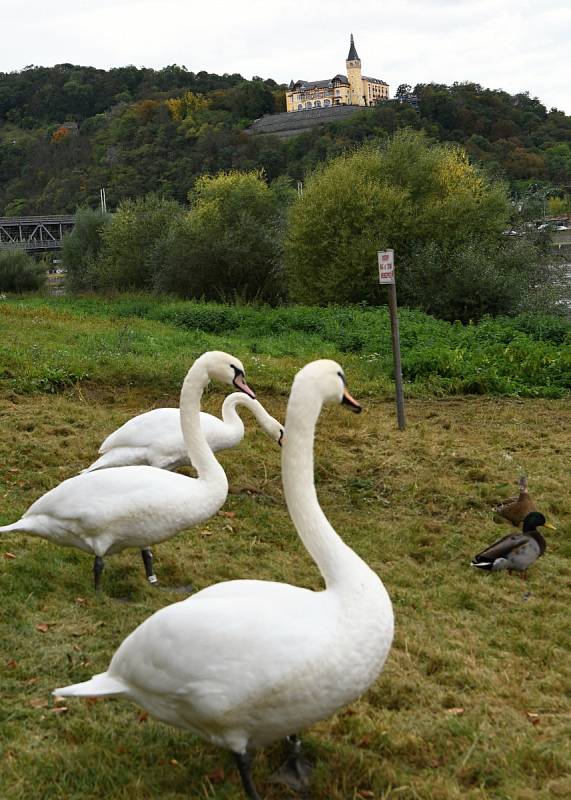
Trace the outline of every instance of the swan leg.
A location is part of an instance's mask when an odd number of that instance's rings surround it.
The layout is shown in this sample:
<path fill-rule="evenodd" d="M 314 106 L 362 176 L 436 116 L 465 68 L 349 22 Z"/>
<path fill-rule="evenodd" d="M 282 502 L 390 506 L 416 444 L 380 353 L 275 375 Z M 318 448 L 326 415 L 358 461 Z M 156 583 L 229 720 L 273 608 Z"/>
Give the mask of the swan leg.
<path fill-rule="evenodd" d="M 146 576 L 150 584 L 155 585 L 159 582 L 154 572 L 153 563 L 153 556 L 152 552 L 150 548 L 144 548 L 141 552 L 145 568 Z"/>
<path fill-rule="evenodd" d="M 237 766 L 242 782 L 246 794 L 250 800 L 262 800 L 255 787 L 253 781 L 251 774 L 251 757 L 246 753 L 236 753 L 234 754 Z"/>
<path fill-rule="evenodd" d="M 301 740 L 298 735 L 294 734 L 287 737 L 288 757 L 282 766 L 271 776 L 270 781 L 276 783 L 282 783 L 298 792 L 308 788 L 312 771 L 312 767 L 310 763 L 301 757 Z"/>
<path fill-rule="evenodd" d="M 102 557 L 96 556 L 94 560 L 93 570 L 95 591 L 98 592 L 100 589 L 101 576 L 103 572 L 104 568 L 104 561 Z"/>

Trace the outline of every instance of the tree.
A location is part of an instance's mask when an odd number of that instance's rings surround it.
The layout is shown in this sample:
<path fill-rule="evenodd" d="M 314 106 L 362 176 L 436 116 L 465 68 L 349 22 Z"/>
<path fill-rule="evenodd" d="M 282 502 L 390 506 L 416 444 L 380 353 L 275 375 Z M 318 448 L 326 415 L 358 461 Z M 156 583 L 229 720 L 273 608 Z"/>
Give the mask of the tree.
<path fill-rule="evenodd" d="M 101 286 L 123 290 L 130 289 L 147 289 L 153 286 L 155 267 L 153 252 L 159 240 L 166 235 L 170 225 L 181 219 L 185 212 L 183 207 L 177 201 L 161 198 L 153 193 L 133 200 L 126 200 L 122 202 L 109 223 L 102 230 L 103 247 L 97 270 L 97 281 Z"/>
<path fill-rule="evenodd" d="M 280 224 L 283 207 L 294 194 L 282 180 L 270 187 L 259 172 L 232 172 L 199 178 L 189 196 L 192 211 L 184 219 L 170 226 L 167 238 L 159 243 L 154 252 L 157 268 L 155 284 L 157 288 L 189 297 L 204 297 L 212 299 L 239 296 L 245 299 L 275 300 L 280 291 L 276 276 L 281 247 Z"/>
<path fill-rule="evenodd" d="M 399 297 L 402 303 L 418 304 L 417 284 L 420 253 L 431 242 L 447 259 L 476 239 L 482 244 L 501 241 L 511 208 L 505 185 L 489 180 L 470 163 L 460 147 L 430 143 L 423 134 L 404 129 L 383 144 L 366 145 L 317 169 L 306 181 L 303 196 L 296 200 L 291 210 L 285 244 L 287 280 L 292 299 L 312 304 L 368 302 L 375 304 L 381 302 L 375 271 L 376 251 L 390 247 L 395 249 L 399 275 Z M 435 279 L 425 288 L 425 305 L 428 310 L 438 307 L 439 281 Z"/>
<path fill-rule="evenodd" d="M 111 216 L 99 210 L 94 210 L 87 208 L 79 208 L 76 212 L 76 219 L 74 229 L 68 236 L 64 237 L 62 248 L 62 259 L 67 272 L 67 284 L 72 291 L 93 290 L 98 288 L 99 278 L 97 272 L 98 264 L 103 246 L 103 233 L 105 228 L 110 222 Z"/>

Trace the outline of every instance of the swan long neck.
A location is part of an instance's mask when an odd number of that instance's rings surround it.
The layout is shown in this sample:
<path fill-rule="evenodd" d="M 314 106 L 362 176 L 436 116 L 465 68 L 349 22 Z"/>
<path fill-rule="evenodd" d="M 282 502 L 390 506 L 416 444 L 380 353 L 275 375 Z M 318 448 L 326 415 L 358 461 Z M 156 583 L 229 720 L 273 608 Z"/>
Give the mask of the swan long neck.
<path fill-rule="evenodd" d="M 200 415 L 201 399 L 205 388 L 209 381 L 208 373 L 204 364 L 198 359 L 190 369 L 183 383 L 180 398 L 180 421 L 184 442 L 193 465 L 198 473 L 198 478 L 207 480 L 214 478 L 227 480 L 223 469 L 215 457 L 207 442 L 200 423 Z"/>
<path fill-rule="evenodd" d="M 243 435 L 244 431 L 244 424 L 237 411 L 237 406 L 242 403 L 247 406 L 251 403 L 257 402 L 242 392 L 234 392 L 226 397 L 222 406 L 222 417 L 224 424 Z"/>
<path fill-rule="evenodd" d="M 222 407 L 222 417 L 224 422 L 238 429 L 244 430 L 244 424 L 237 410 L 238 406 L 243 406 L 250 411 L 264 430 L 268 431 L 273 420 L 264 407 L 258 400 L 251 398 L 243 392 L 236 392 L 227 396 L 224 401 Z"/>
<path fill-rule="evenodd" d="M 282 454 L 282 477 L 286 502 L 291 518 L 304 545 L 316 563 L 325 580 L 327 588 L 334 588 L 344 583 L 352 583 L 356 573 L 371 572 L 367 566 L 341 539 L 327 519 L 319 504 L 314 483 L 314 461 L 313 456 L 315 427 L 321 408 L 321 402 L 314 396 L 301 395 L 292 390 L 288 406 Z"/>

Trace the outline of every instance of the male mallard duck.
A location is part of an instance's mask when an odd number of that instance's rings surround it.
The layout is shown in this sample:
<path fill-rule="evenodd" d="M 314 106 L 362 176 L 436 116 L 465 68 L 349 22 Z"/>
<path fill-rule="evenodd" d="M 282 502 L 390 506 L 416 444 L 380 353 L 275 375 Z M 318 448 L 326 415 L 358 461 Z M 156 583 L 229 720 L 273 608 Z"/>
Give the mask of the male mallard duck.
<path fill-rule="evenodd" d="M 519 527 L 525 519 L 531 512 L 536 511 L 536 507 L 528 492 L 528 488 L 527 477 L 524 475 L 519 478 L 519 495 L 508 499 L 498 504 L 494 509 L 495 513 L 511 522 L 514 526 Z"/>
<path fill-rule="evenodd" d="M 520 571 L 525 578 L 526 570 L 546 551 L 546 541 L 537 528 L 541 526 L 554 530 L 556 528 L 547 522 L 543 514 L 533 511 L 526 516 L 523 522 L 523 533 L 509 534 L 476 555 L 472 561 L 471 566 L 490 571 L 495 571 L 504 569 Z"/>

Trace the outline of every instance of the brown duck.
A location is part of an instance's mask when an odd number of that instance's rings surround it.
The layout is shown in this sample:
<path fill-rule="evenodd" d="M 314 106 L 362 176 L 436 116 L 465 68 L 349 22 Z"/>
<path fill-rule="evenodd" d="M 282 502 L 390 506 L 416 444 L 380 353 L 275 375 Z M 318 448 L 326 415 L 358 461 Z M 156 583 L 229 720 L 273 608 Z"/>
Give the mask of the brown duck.
<path fill-rule="evenodd" d="M 529 495 L 527 477 L 522 475 L 518 480 L 519 488 L 519 495 L 508 499 L 500 503 L 494 508 L 494 512 L 510 522 L 517 527 L 521 526 L 527 515 L 536 510 L 535 504 Z"/>

